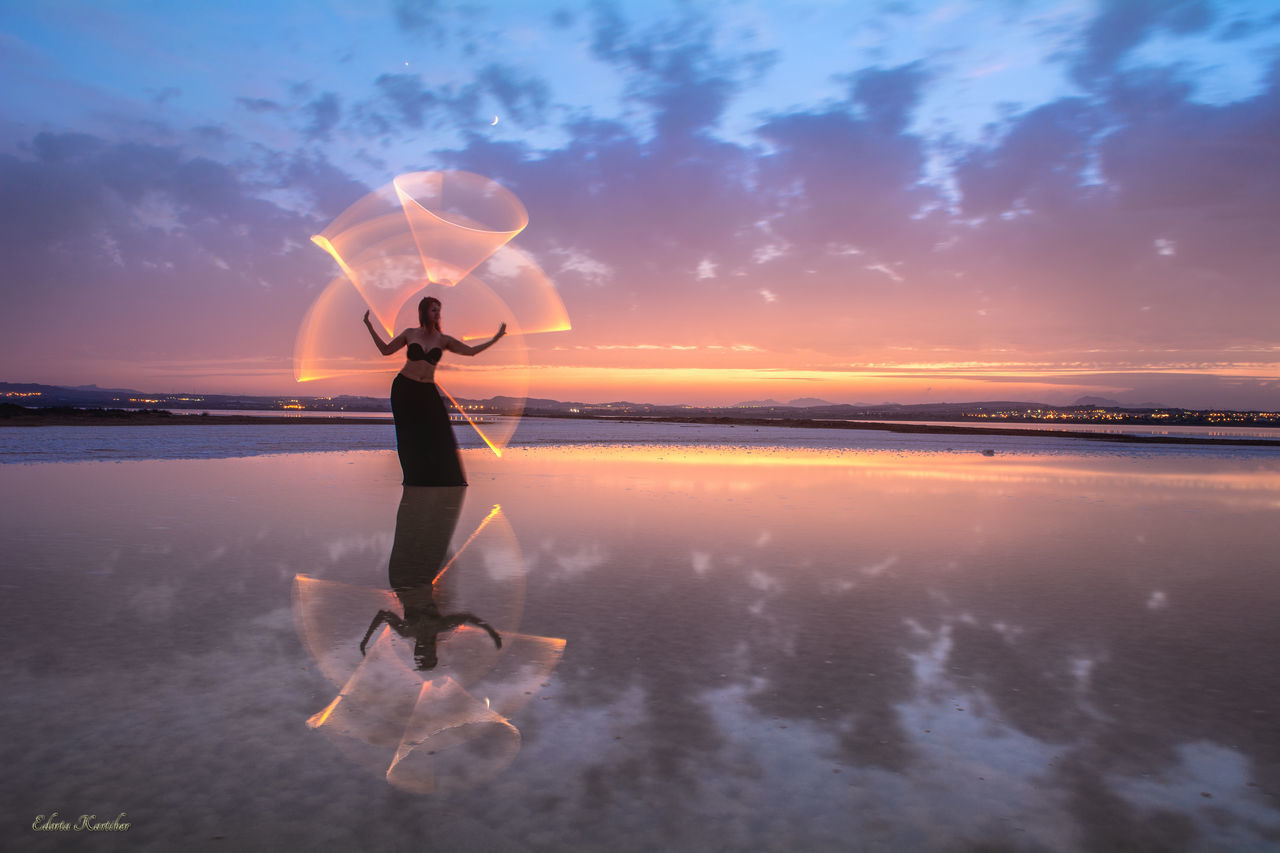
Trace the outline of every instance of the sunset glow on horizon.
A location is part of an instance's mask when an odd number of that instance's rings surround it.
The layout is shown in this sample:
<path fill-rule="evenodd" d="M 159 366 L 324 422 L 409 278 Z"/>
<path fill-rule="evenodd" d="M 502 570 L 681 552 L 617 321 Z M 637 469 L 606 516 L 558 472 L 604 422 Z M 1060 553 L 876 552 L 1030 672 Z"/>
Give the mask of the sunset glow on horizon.
<path fill-rule="evenodd" d="M 378 356 L 359 320 L 367 307 L 390 336 L 417 322 L 408 303 L 428 286 L 444 301 L 444 331 L 462 339 L 491 336 L 502 321 L 523 329 L 476 359 L 445 359 L 449 392 L 462 399 L 502 395 L 517 370 L 528 372 L 528 398 L 711 406 L 763 400 L 874 404 L 1014 400 L 1066 405 L 1082 398 L 1194 408 L 1280 409 L 1280 201 L 1280 17 L 1262 0 L 798 3 L 537 2 L 490 8 L 400 0 L 378 7 L 282 2 L 233 16 L 210 6 L 158 14 L 134 0 L 68 15 L 47 4 L 21 0 L 0 13 L 6 88 L 0 146 L 7 274 L 0 381 L 130 388 L 150 392 L 385 397 L 400 360 Z M 452 286 L 471 278 L 493 291 L 490 303 Z M 405 253 L 434 260 L 406 273 Z"/>

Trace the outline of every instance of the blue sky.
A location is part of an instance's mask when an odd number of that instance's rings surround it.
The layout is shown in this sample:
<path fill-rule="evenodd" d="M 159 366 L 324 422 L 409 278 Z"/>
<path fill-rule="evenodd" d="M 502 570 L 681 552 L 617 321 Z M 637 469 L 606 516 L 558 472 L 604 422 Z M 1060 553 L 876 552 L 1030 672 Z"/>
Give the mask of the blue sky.
<path fill-rule="evenodd" d="M 1280 14 L 1271 3 L 1141 0 L 1117 2 L 461 3 L 335 1 L 318 3 L 136 3 L 8 2 L 0 12 L 0 174 L 5 200 L 3 247 L 10 258 L 3 336 L 4 379 L 181 390 L 289 391 L 296 326 L 336 268 L 308 239 L 362 195 L 406 171 L 454 167 L 488 175 L 513 190 L 530 210 L 530 226 L 518 240 L 558 286 L 575 328 L 527 340 L 535 396 L 687 402 L 813 396 L 839 401 L 1030 398 L 1060 403 L 1088 393 L 1129 402 L 1245 407 L 1280 407 L 1274 235 L 1277 221 Z M 51 329 L 69 329 L 54 349 L 44 344 Z"/>

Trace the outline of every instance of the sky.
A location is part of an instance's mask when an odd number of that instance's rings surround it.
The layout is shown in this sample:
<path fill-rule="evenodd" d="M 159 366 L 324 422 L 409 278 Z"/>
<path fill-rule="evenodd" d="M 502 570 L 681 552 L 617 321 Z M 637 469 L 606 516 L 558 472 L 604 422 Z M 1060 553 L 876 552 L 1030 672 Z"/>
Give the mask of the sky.
<path fill-rule="evenodd" d="M 449 3 L 442 0 L 317 0 L 193 2 L 0 0 L 0 299 L 0 381 L 131 388 L 156 392 L 385 395 L 399 362 L 390 358 L 363 373 L 296 382 L 295 342 L 321 296 L 345 285 L 337 262 L 310 240 L 365 196 L 408 172 L 458 169 L 498 181 L 527 209 L 528 226 L 508 244 L 553 286 L 572 328 L 512 334 L 481 356 L 449 365 L 456 395 L 507 390 L 563 400 L 725 405 L 750 400 L 904 403 L 1022 400 L 1061 404 L 1085 397 L 1196 408 L 1280 410 L 1280 10 L 1273 3 L 1238 0 L 960 0 Z M 359 295 L 351 288 L 323 347 L 368 347 Z M 487 303 L 486 323 L 535 328 L 514 304 Z M 443 294 L 445 332 L 462 328 L 465 283 Z"/>

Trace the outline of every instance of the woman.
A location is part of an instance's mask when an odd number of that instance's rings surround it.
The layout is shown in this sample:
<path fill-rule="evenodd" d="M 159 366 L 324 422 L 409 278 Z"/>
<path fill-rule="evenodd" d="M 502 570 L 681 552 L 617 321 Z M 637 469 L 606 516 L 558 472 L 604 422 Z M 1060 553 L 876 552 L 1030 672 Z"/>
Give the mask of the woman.
<path fill-rule="evenodd" d="M 445 350 L 461 355 L 473 356 L 493 345 L 506 334 L 506 324 L 502 323 L 494 338 L 473 347 L 442 333 L 440 325 L 442 302 L 434 297 L 424 297 L 418 307 L 420 326 L 403 331 L 388 343 L 384 342 L 370 320 L 370 311 L 364 312 L 364 322 L 382 355 L 390 355 L 407 346 L 407 361 L 392 383 L 391 400 L 404 486 L 449 486 L 466 485 L 455 440 L 444 404 L 434 383 L 435 369 Z"/>

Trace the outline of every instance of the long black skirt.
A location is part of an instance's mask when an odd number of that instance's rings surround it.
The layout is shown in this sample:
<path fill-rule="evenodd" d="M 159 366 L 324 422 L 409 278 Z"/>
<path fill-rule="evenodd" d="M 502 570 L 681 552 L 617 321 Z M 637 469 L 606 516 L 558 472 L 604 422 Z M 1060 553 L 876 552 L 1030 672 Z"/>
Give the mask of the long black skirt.
<path fill-rule="evenodd" d="M 391 402 L 397 438 L 397 446 L 405 486 L 453 486 L 466 485 L 456 442 L 444 403 L 434 383 L 421 383 L 397 373 L 391 388 Z"/>

